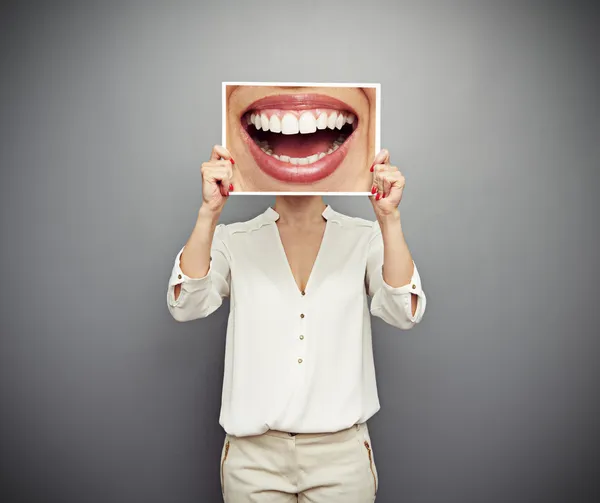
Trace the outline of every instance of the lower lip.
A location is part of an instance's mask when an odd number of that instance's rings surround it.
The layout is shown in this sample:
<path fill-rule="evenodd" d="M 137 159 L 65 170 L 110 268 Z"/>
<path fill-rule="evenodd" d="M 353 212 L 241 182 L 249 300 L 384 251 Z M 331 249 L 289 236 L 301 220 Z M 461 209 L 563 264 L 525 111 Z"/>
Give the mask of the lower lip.
<path fill-rule="evenodd" d="M 350 143 L 354 137 L 352 133 L 338 149 L 313 163 L 308 165 L 293 165 L 289 163 L 281 161 L 263 152 L 242 126 L 242 138 L 249 147 L 251 153 L 257 164 L 262 171 L 273 178 L 283 182 L 303 184 L 315 183 L 323 179 L 332 174 L 343 161 L 347 154 Z"/>

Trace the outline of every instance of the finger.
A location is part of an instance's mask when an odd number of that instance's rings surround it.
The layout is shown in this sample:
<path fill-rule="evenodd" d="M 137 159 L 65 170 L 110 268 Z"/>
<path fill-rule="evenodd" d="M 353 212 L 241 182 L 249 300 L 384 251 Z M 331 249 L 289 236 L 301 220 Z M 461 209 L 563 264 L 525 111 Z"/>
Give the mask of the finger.
<path fill-rule="evenodd" d="M 377 163 L 379 164 L 375 164 L 373 168 L 375 173 L 388 172 L 389 172 L 393 171 L 391 166 L 389 164 L 381 163 Z"/>
<path fill-rule="evenodd" d="M 233 168 L 229 160 L 220 160 L 216 161 L 210 161 L 202 164 L 204 170 L 209 171 L 217 169 L 222 169 L 231 171 Z"/>
<path fill-rule="evenodd" d="M 376 188 L 376 193 L 380 196 L 376 199 L 383 197 L 385 193 L 385 186 L 383 174 L 387 172 L 388 166 L 384 164 L 377 164 L 373 166 L 374 176 L 374 185 Z"/>
<path fill-rule="evenodd" d="M 390 156 L 389 151 L 385 150 L 387 149 L 383 149 L 375 156 L 371 169 L 371 171 L 373 171 L 373 167 L 378 164 L 388 164 L 390 159 Z"/>
<path fill-rule="evenodd" d="M 374 176 L 374 181 L 375 195 L 377 200 L 383 196 L 383 180 L 380 172 Z"/>
<path fill-rule="evenodd" d="M 229 196 L 229 192 L 228 188 L 229 184 L 227 183 L 220 183 L 218 186 L 221 194 L 223 197 L 227 197 Z"/>
<path fill-rule="evenodd" d="M 390 181 L 389 191 L 391 192 L 392 188 L 395 187 L 399 188 L 399 189 L 403 190 L 405 185 L 406 181 L 404 177 L 401 172 L 397 171 L 399 172 L 389 173 L 388 177 L 389 183 Z"/>
<path fill-rule="evenodd" d="M 383 186 L 384 192 L 383 197 L 387 197 L 391 191 L 394 186 L 401 188 L 405 185 L 405 179 L 401 172 L 394 167 L 390 167 L 394 169 L 385 170 L 380 172 L 380 176 L 383 181 Z"/>
<path fill-rule="evenodd" d="M 227 169 L 231 170 L 232 166 L 229 160 L 220 160 L 216 161 L 210 161 L 202 163 L 201 167 L 202 174 L 211 172 L 216 169 Z"/>
<path fill-rule="evenodd" d="M 229 172 L 224 169 L 211 174 L 210 177 L 214 181 L 216 186 L 220 193 L 224 197 L 228 197 L 230 192 L 233 190 L 233 186 L 231 183 L 231 177 Z"/>
<path fill-rule="evenodd" d="M 220 145 L 215 145 L 212 150 L 210 160 L 213 161 L 221 160 L 222 159 L 229 160 L 231 164 L 236 164 L 228 150 L 224 147 Z"/>
<path fill-rule="evenodd" d="M 382 172 L 380 176 L 381 178 L 381 197 L 383 198 L 388 196 L 390 192 L 392 184 L 393 184 L 393 178 L 391 173 L 387 172 Z"/>
<path fill-rule="evenodd" d="M 209 181 L 215 182 L 221 182 L 225 183 L 230 181 L 233 175 L 233 171 L 231 165 L 224 165 L 226 166 L 218 165 L 203 165 L 202 171 L 203 177 Z"/>

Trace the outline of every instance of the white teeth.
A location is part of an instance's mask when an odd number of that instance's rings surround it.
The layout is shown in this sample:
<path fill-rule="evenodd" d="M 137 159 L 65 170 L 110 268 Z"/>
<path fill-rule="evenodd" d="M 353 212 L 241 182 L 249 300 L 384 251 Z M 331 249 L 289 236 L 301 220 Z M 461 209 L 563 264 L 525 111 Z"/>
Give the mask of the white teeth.
<path fill-rule="evenodd" d="M 277 133 L 281 132 L 281 122 L 278 116 L 274 114 L 275 115 L 272 115 L 269 121 L 269 128 L 271 132 L 275 132 Z"/>
<path fill-rule="evenodd" d="M 316 124 L 316 120 L 314 116 L 311 112 L 305 112 L 300 116 L 299 123 L 299 127 L 300 133 L 304 134 L 309 133 L 313 133 L 317 130 Z"/>
<path fill-rule="evenodd" d="M 269 129 L 269 120 L 267 116 L 263 113 L 260 117 L 261 119 L 261 124 L 262 128 L 264 131 L 268 131 Z"/>
<path fill-rule="evenodd" d="M 290 156 L 273 154 L 272 149 L 263 147 L 260 147 L 262 151 L 280 161 L 289 163 L 293 165 L 306 165 L 311 164 L 321 159 L 327 155 L 335 150 L 334 148 L 330 149 L 327 153 L 323 152 L 306 157 L 302 158 L 292 157 L 293 158 L 288 157 Z"/>
<path fill-rule="evenodd" d="M 299 124 L 297 119 L 294 115 L 290 113 L 286 113 L 283 117 L 281 126 L 282 128 L 282 134 L 286 134 L 288 135 L 293 134 L 297 134 L 299 131 Z"/>
<path fill-rule="evenodd" d="M 334 129 L 336 125 L 337 117 L 337 113 L 335 112 L 333 112 L 329 115 L 327 125 L 330 129 Z"/>
<path fill-rule="evenodd" d="M 334 151 L 338 149 L 339 147 L 340 146 L 336 143 L 334 143 L 332 149 L 332 151 Z"/>
<path fill-rule="evenodd" d="M 270 118 L 266 113 L 255 113 L 247 114 L 245 119 L 248 125 L 253 124 L 257 130 L 261 130 L 290 135 L 299 133 L 304 134 L 314 133 L 318 130 L 323 130 L 327 128 L 341 130 L 345 124 L 353 124 L 357 117 L 353 114 L 334 111 L 329 113 L 321 112 L 316 119 L 313 112 L 304 111 L 299 118 L 293 113 L 289 112 L 284 114 L 283 119 L 274 113 Z"/>
<path fill-rule="evenodd" d="M 319 116 L 316 122 L 316 125 L 317 129 L 322 130 L 326 128 L 327 126 L 327 114 L 323 112 Z"/>

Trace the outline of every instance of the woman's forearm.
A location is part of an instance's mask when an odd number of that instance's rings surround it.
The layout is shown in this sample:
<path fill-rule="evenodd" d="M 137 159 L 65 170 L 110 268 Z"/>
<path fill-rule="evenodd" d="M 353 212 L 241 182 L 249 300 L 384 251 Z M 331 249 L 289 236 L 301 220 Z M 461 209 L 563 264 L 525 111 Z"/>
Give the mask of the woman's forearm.
<path fill-rule="evenodd" d="M 378 217 L 378 221 L 381 229 L 384 248 L 383 277 L 384 281 L 392 287 L 400 287 L 410 283 L 414 270 L 413 260 L 402 230 L 400 213 L 397 209 L 389 215 Z M 411 293 L 412 314 L 416 312 L 418 296 Z"/>
<path fill-rule="evenodd" d="M 204 205 L 199 209 L 197 221 L 180 257 L 180 268 L 185 275 L 191 278 L 201 278 L 207 275 L 209 269 L 211 256 L 211 249 L 214 233 L 219 220 L 220 212 L 216 212 L 207 208 Z M 179 296 L 181 285 L 175 285 L 175 300 Z"/>

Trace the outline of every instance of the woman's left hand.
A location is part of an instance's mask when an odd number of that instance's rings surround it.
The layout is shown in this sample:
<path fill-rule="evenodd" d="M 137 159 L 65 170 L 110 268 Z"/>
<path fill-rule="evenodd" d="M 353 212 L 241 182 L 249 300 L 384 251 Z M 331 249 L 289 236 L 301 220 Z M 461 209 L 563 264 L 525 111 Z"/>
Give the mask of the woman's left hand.
<path fill-rule="evenodd" d="M 405 178 L 396 166 L 390 165 L 390 156 L 388 151 L 383 148 L 376 156 L 373 164 L 370 169 L 374 173 L 373 180 L 373 184 L 371 201 L 375 212 L 378 218 L 388 216 L 396 212 L 401 201 L 405 184 Z"/>

